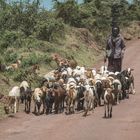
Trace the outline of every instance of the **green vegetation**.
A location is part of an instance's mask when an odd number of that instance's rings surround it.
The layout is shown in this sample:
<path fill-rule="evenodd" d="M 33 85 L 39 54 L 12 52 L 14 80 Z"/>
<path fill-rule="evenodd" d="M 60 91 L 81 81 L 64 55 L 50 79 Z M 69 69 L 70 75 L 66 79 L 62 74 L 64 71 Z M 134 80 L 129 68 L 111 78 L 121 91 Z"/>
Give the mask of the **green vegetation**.
<path fill-rule="evenodd" d="M 68 58 L 72 56 L 78 61 L 79 65 L 86 65 L 91 67 L 99 57 L 104 48 L 107 36 L 109 35 L 111 28 L 111 7 L 115 0 L 84 0 L 84 4 L 79 4 L 74 0 L 67 0 L 63 3 L 55 0 L 55 5 L 53 10 L 49 11 L 39 6 L 41 0 L 31 2 L 27 1 L 28 2 L 15 2 L 7 3 L 6 0 L 0 0 L 0 62 L 3 64 L 8 65 L 15 62 L 23 56 L 21 67 L 18 72 L 5 72 L 4 74 L 8 75 L 11 78 L 16 81 L 20 81 L 24 79 L 26 74 L 25 71 L 35 64 L 39 64 L 41 67 L 40 74 L 43 74 L 52 69 L 56 68 L 56 65 L 51 56 L 53 53 L 57 53 L 64 57 Z M 131 4 L 126 0 L 117 0 L 118 7 L 118 23 L 127 38 L 140 37 L 139 29 L 140 13 L 140 0 L 134 0 Z M 124 30 L 125 26 L 131 26 L 128 28 Z M 135 21 L 134 25 L 131 21 Z"/>

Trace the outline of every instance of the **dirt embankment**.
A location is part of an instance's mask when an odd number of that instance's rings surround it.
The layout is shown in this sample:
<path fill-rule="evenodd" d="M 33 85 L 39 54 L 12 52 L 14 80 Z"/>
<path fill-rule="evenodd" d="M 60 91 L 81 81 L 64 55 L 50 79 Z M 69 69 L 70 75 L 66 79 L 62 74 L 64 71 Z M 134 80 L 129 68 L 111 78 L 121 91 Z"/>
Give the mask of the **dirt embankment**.
<path fill-rule="evenodd" d="M 137 21 L 133 22 L 130 24 L 131 25 L 123 29 L 122 33 L 124 37 L 124 39 L 130 41 L 128 40 L 133 40 L 140 39 L 140 22 L 135 22 Z"/>

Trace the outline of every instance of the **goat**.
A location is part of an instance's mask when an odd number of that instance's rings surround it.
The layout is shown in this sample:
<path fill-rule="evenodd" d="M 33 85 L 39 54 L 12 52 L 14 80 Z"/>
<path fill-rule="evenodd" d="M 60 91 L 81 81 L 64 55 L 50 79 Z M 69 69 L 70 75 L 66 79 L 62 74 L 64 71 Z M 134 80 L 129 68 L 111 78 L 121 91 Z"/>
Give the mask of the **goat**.
<path fill-rule="evenodd" d="M 112 84 L 113 88 L 113 92 L 115 96 L 115 100 L 118 105 L 120 100 L 119 99 L 121 96 L 122 98 L 122 92 L 121 88 L 122 90 L 122 85 L 120 81 L 121 80 L 115 79 L 114 79 Z"/>
<path fill-rule="evenodd" d="M 107 113 L 105 112 L 108 112 L 108 118 L 111 118 L 112 116 L 112 108 L 114 101 L 115 97 L 113 93 L 111 88 L 107 88 L 105 91 L 104 98 L 104 102 L 105 110 L 104 117 L 106 118 L 107 117 Z"/>
<path fill-rule="evenodd" d="M 43 114 L 46 109 L 46 101 L 45 103 L 46 98 L 46 94 L 48 90 L 44 85 L 43 87 L 39 88 L 35 88 L 35 89 L 33 93 L 34 107 L 34 113 L 38 115 L 40 115 L 40 108 L 43 103 L 43 111 L 42 112 Z"/>
<path fill-rule="evenodd" d="M 125 75 L 128 79 L 129 89 L 129 93 L 134 94 L 135 94 L 134 80 L 134 75 L 133 77 L 132 71 L 133 71 L 135 70 L 131 68 L 127 68 L 127 69 L 123 71 Z"/>
<path fill-rule="evenodd" d="M 85 111 L 83 115 L 84 116 L 86 117 L 89 110 L 90 112 L 90 110 L 94 111 L 94 102 L 95 98 L 94 93 L 91 87 L 89 86 L 91 85 L 85 85 L 84 98 L 84 111 Z"/>
<path fill-rule="evenodd" d="M 84 105 L 84 94 L 85 88 L 83 84 L 81 82 L 77 88 L 77 110 L 79 111 L 83 109 Z"/>
<path fill-rule="evenodd" d="M 20 85 L 20 89 L 21 99 L 22 104 L 25 99 L 25 112 L 29 113 L 30 111 L 31 103 L 32 95 L 32 91 L 27 81 L 23 81 Z"/>
<path fill-rule="evenodd" d="M 63 63 L 67 63 L 65 62 L 67 61 L 58 54 L 54 54 L 53 53 L 52 58 L 56 63 L 59 68 L 61 66 L 65 64 Z"/>
<path fill-rule="evenodd" d="M 96 79 L 95 86 L 95 90 L 98 97 L 97 96 L 98 101 L 98 105 L 101 106 L 101 97 L 103 97 L 103 87 L 102 82 L 99 78 L 97 81 Z"/>
<path fill-rule="evenodd" d="M 63 112 L 64 108 L 64 101 L 66 94 L 66 90 L 62 87 L 63 86 L 58 83 L 53 83 L 53 87 L 52 91 L 54 95 L 54 99 L 55 111 L 56 114 L 60 112 L 60 113 Z"/>
<path fill-rule="evenodd" d="M 16 63 L 11 64 L 8 66 L 6 66 L 6 70 L 17 70 L 21 65 L 21 60 L 17 60 Z"/>
<path fill-rule="evenodd" d="M 18 86 L 14 86 L 12 89 L 11 91 L 10 89 L 9 95 L 8 95 L 6 100 L 7 100 L 4 107 L 5 113 L 9 114 L 8 113 L 10 112 L 10 108 L 13 108 L 13 112 L 15 113 L 18 112 L 19 108 L 20 94 L 20 88 Z"/>
<path fill-rule="evenodd" d="M 75 86 L 74 83 L 72 84 L 67 84 L 66 91 L 67 95 L 65 99 L 66 103 L 66 114 L 74 113 L 75 111 L 75 103 L 77 96 L 76 84 Z"/>
<path fill-rule="evenodd" d="M 100 70 L 100 74 L 103 76 L 104 76 L 108 73 L 107 66 L 101 66 L 99 72 Z"/>

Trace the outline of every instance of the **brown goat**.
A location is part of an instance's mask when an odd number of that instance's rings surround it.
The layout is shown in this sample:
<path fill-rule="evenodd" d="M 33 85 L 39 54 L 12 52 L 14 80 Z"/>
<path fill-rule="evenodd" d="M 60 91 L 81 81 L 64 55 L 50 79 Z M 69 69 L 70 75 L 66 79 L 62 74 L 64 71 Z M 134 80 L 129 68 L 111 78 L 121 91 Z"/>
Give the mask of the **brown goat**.
<path fill-rule="evenodd" d="M 12 70 L 10 69 L 15 70 L 16 70 L 20 67 L 21 63 L 21 61 L 19 60 L 17 60 L 16 63 L 11 64 L 5 68 L 7 69 L 5 70 Z"/>
<path fill-rule="evenodd" d="M 66 93 L 66 90 L 62 87 L 63 86 L 58 83 L 54 83 L 53 86 L 54 101 L 55 109 L 55 113 L 57 113 L 61 112 L 59 113 L 63 112 L 64 108 L 64 101 Z"/>
<path fill-rule="evenodd" d="M 108 118 L 111 118 L 112 116 L 112 107 L 114 103 L 115 95 L 114 97 L 113 90 L 110 88 L 108 88 L 105 90 L 104 99 L 105 113 L 104 116 L 106 119 L 107 115 L 106 117 L 107 113 L 106 112 L 108 112 Z"/>
<path fill-rule="evenodd" d="M 9 114 L 11 108 L 13 111 L 14 114 L 14 106 L 16 99 L 14 96 L 8 96 L 1 94 L 0 97 L 0 102 L 4 104 L 4 110 L 6 114 Z"/>

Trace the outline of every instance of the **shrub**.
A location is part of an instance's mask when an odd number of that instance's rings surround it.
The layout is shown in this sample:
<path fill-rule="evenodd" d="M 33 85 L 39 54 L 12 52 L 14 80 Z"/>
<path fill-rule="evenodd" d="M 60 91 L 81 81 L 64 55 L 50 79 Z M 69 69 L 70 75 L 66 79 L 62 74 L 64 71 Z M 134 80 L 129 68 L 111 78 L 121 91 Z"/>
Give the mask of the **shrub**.
<path fill-rule="evenodd" d="M 46 40 L 50 42 L 52 41 L 56 41 L 58 39 L 56 38 L 63 37 L 64 37 L 64 22 L 63 24 L 62 20 L 58 20 L 51 18 L 53 19 L 47 19 L 49 20 L 45 21 L 38 22 L 37 27 L 36 25 L 37 36 L 39 39 Z"/>
<path fill-rule="evenodd" d="M 46 64 L 50 64 L 52 62 L 52 58 L 49 54 L 45 54 L 43 57 L 43 59 L 45 63 Z"/>
<path fill-rule="evenodd" d="M 6 31 L 2 33 L 0 41 L 0 47 L 1 49 L 5 49 L 9 47 L 21 47 L 21 38 L 23 38 L 23 36 L 24 36 L 22 32 L 18 31 L 10 31 L 6 30 Z"/>
<path fill-rule="evenodd" d="M 22 63 L 22 67 L 28 67 L 32 65 L 36 64 L 40 62 L 40 58 L 34 53 L 31 53 L 28 57 L 24 59 Z"/>
<path fill-rule="evenodd" d="M 27 75 L 23 69 L 21 71 L 21 69 L 17 71 L 14 71 L 12 75 L 14 81 L 20 82 L 24 80 L 27 80 Z"/>
<path fill-rule="evenodd" d="M 15 52 L 7 51 L 4 56 L 4 60 L 7 62 L 11 62 L 9 63 L 13 62 L 17 62 L 16 61 L 18 57 L 17 53 Z"/>

